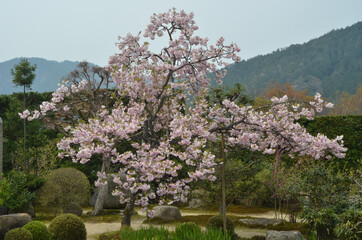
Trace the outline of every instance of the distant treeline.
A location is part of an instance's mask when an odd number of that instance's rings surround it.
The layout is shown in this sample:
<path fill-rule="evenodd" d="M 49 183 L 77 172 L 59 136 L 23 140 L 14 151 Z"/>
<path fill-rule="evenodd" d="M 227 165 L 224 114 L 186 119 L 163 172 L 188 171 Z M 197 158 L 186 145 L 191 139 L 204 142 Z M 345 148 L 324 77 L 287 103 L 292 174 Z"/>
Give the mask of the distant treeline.
<path fill-rule="evenodd" d="M 362 84 L 362 21 L 346 28 L 338 30 L 334 30 L 323 36 L 303 44 L 292 45 L 287 48 L 278 50 L 270 54 L 263 56 L 258 56 L 254 58 L 231 65 L 227 68 L 228 72 L 223 84 L 231 86 L 235 83 L 241 83 L 245 85 L 247 93 L 254 97 L 260 95 L 263 89 L 272 81 L 281 84 L 289 81 L 297 90 L 308 90 L 309 94 L 314 95 L 317 91 L 330 100 L 334 100 L 337 93 L 344 91 L 354 95 L 359 84 Z"/>

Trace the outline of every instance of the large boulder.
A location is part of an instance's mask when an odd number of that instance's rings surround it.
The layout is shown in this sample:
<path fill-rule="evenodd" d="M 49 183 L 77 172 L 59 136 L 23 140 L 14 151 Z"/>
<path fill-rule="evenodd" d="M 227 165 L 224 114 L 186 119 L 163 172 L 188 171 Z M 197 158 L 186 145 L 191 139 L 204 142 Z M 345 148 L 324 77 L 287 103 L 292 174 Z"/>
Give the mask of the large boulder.
<path fill-rule="evenodd" d="M 266 236 L 266 240 L 303 240 L 305 239 L 302 234 L 298 231 L 267 231 Z"/>
<path fill-rule="evenodd" d="M 20 227 L 22 227 L 27 224 L 27 223 L 32 221 L 32 219 L 30 215 L 26 213 L 18 213 L 16 214 L 12 214 L 4 215 L 0 216 L 0 240 L 3 240 L 5 236 L 6 233 L 12 229 Z"/>
<path fill-rule="evenodd" d="M 16 213 L 25 213 L 29 214 L 32 218 L 36 217 L 35 209 L 34 208 L 32 204 L 28 204 L 27 206 L 16 209 L 12 209 L 8 212 L 11 214 Z"/>
<path fill-rule="evenodd" d="M 282 223 L 282 221 L 281 219 L 277 219 L 261 218 L 248 218 L 244 219 L 239 219 L 239 222 L 246 225 L 253 225 L 272 226 L 278 225 Z"/>
<path fill-rule="evenodd" d="M 123 209 L 125 206 L 125 204 L 122 204 L 121 205 L 119 196 L 113 196 L 112 193 L 116 188 L 116 184 L 113 182 L 113 178 L 111 175 L 107 177 L 108 190 L 104 203 L 103 208 L 106 209 Z M 98 197 L 98 188 L 96 188 L 89 202 L 90 205 L 94 207 L 97 199 Z"/>
<path fill-rule="evenodd" d="M 178 208 L 173 206 L 170 206 L 164 205 L 162 206 L 155 206 L 153 209 L 154 213 L 154 217 L 160 218 L 160 219 L 165 221 L 174 220 L 180 220 L 181 218 L 181 214 Z"/>
<path fill-rule="evenodd" d="M 78 205 L 80 204 L 72 203 L 70 204 L 64 208 L 63 213 L 66 214 L 70 213 L 74 214 L 78 216 L 81 216 L 83 213 L 83 209 Z"/>

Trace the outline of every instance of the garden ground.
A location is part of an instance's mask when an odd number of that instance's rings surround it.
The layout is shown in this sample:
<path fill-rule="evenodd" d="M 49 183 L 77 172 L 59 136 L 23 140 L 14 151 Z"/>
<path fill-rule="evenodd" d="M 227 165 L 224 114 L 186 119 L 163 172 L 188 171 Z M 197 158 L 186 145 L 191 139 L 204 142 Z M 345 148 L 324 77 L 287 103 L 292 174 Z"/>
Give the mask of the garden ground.
<path fill-rule="evenodd" d="M 103 222 L 99 223 L 89 222 L 84 222 L 87 230 L 87 240 L 96 240 L 98 235 L 102 233 L 113 231 L 118 231 L 121 226 L 120 220 L 116 222 L 109 222 L 105 223 Z M 239 236 L 244 237 L 250 238 L 257 235 L 265 236 L 267 229 L 252 228 L 243 228 L 235 225 L 235 231 Z M 231 213 L 227 215 L 238 217 L 251 217 L 274 218 L 274 212 L 270 210 L 261 211 L 256 212 L 240 213 Z M 185 209 L 181 209 L 181 213 L 183 217 L 189 217 L 190 221 L 192 221 L 192 217 L 210 215 L 217 215 L 219 212 L 215 211 L 191 210 Z M 142 215 L 141 211 L 138 211 L 140 215 L 132 217 L 132 221 L 131 226 L 135 229 L 148 226 L 149 225 L 143 223 L 146 219 L 146 215 Z M 174 229 L 175 224 L 167 224 L 163 226 L 169 229 Z"/>

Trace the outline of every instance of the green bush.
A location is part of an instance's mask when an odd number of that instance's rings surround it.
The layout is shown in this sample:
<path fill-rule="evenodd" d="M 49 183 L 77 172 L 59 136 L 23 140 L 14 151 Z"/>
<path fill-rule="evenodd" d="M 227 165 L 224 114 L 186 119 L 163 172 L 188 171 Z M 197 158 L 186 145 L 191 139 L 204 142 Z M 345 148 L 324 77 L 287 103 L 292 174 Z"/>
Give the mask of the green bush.
<path fill-rule="evenodd" d="M 206 225 L 207 229 L 213 228 L 222 229 L 223 229 L 223 219 L 222 215 L 217 215 L 212 217 L 208 220 L 207 227 Z M 228 217 L 226 217 L 226 228 L 227 232 L 231 234 L 234 233 L 234 222 Z"/>
<path fill-rule="evenodd" d="M 39 221 L 31 221 L 24 226 L 22 227 L 32 233 L 33 239 L 34 240 L 49 240 L 51 239 L 51 235 L 49 231 L 44 223 Z"/>
<path fill-rule="evenodd" d="M 7 232 L 5 236 L 4 240 L 33 240 L 32 233 L 27 230 L 23 228 L 16 228 Z"/>
<path fill-rule="evenodd" d="M 46 180 L 44 184 L 40 189 L 38 193 L 38 200 L 41 205 L 55 210 L 58 208 L 63 208 L 71 203 L 75 203 L 81 205 L 87 204 L 90 197 L 90 184 L 86 176 L 81 172 L 73 168 L 60 168 L 50 172 L 46 177 Z"/>
<path fill-rule="evenodd" d="M 64 214 L 55 218 L 51 221 L 49 226 L 49 230 L 52 236 L 52 240 L 86 240 L 87 233 L 86 230 L 85 226 L 81 218 L 73 214 Z"/>
<path fill-rule="evenodd" d="M 339 239 L 353 240 L 358 239 L 362 239 L 361 224 L 362 226 L 362 211 L 357 209 L 350 209 L 345 212 L 339 216 L 340 220 L 340 221 L 337 225 L 334 230 L 336 235 Z"/>
<path fill-rule="evenodd" d="M 35 194 L 30 192 L 28 188 L 28 183 L 26 175 L 22 172 L 10 171 L 6 177 L 4 177 L 0 183 L 0 205 L 6 206 L 10 209 L 16 209 L 21 208 L 28 205 L 32 202 L 35 197 Z"/>

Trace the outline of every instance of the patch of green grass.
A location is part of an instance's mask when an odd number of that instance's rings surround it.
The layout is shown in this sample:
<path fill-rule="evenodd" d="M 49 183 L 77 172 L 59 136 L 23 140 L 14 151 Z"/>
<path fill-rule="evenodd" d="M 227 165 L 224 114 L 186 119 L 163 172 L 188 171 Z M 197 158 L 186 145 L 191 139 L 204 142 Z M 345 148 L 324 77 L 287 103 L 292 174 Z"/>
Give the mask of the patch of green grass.
<path fill-rule="evenodd" d="M 184 216 L 180 219 L 182 220 L 168 220 L 166 221 L 161 219 L 157 217 L 152 218 L 144 220 L 143 223 L 146 224 L 162 225 L 171 224 L 184 223 L 188 222 L 192 222 L 198 225 L 198 226 L 202 226 L 204 227 L 206 226 L 209 219 L 216 215 L 194 215 L 190 216 Z M 228 217 L 232 219 L 235 223 L 239 218 L 239 217 L 231 215 L 228 215 Z"/>
<path fill-rule="evenodd" d="M 187 240 L 197 240 L 201 239 L 206 240 L 232 240 L 231 236 L 228 234 L 224 237 L 222 231 L 219 229 L 209 229 L 203 232 L 200 227 L 193 224 L 188 223 L 186 224 L 178 224 L 173 232 L 168 230 L 162 226 L 158 227 L 149 226 L 145 228 L 141 228 L 137 230 L 134 230 L 130 228 L 125 228 L 115 232 L 110 232 L 99 235 L 98 240 L 116 240 L 120 239 L 125 240 Z"/>

